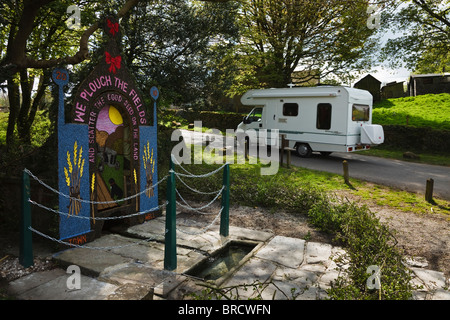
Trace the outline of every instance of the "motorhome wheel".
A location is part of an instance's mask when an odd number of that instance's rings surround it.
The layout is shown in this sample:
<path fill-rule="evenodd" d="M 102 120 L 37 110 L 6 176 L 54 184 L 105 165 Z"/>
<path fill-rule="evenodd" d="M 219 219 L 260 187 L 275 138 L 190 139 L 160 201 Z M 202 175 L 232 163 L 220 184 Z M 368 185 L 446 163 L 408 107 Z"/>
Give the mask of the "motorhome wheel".
<path fill-rule="evenodd" d="M 297 143 L 296 150 L 298 155 L 303 158 L 307 158 L 311 156 L 312 152 L 312 150 L 308 144 L 303 143 L 299 143 L 298 145 Z"/>

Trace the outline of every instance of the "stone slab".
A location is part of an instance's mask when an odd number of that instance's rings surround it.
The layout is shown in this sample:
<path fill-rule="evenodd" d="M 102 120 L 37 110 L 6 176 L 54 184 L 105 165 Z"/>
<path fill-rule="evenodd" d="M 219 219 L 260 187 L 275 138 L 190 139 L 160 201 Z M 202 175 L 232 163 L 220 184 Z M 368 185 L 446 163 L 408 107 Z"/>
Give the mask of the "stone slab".
<path fill-rule="evenodd" d="M 265 242 L 267 241 L 275 235 L 273 233 L 255 230 L 247 229 L 233 226 L 229 226 L 229 234 L 231 238 L 239 240 L 248 240 L 260 242 Z"/>
<path fill-rule="evenodd" d="M 165 298 L 172 292 L 182 283 L 186 280 L 186 276 L 181 275 L 173 273 L 173 274 L 168 276 L 158 285 L 154 288 L 154 293 L 156 296 L 160 296 L 164 298 Z"/>
<path fill-rule="evenodd" d="M 197 251 L 183 248 L 177 248 L 177 267 L 175 271 L 178 273 L 182 273 L 186 272 L 194 265 L 198 263 L 206 257 L 206 256 Z M 162 264 L 160 269 L 164 268 Z"/>
<path fill-rule="evenodd" d="M 264 300 L 294 300 L 297 295 L 304 292 L 305 290 L 300 288 L 296 284 L 285 281 L 274 281 L 268 285 L 261 293 L 261 298 Z"/>
<path fill-rule="evenodd" d="M 244 300 L 253 298 L 257 298 L 260 293 L 260 284 L 268 282 L 275 271 L 277 267 L 273 262 L 266 260 L 256 258 L 252 258 L 237 271 L 229 280 L 224 283 L 221 287 L 237 287 L 230 293 L 236 296 L 232 299 L 240 299 Z"/>
<path fill-rule="evenodd" d="M 160 241 L 164 241 L 165 227 L 165 217 L 163 216 L 144 223 L 127 228 L 124 234 L 128 234 L 146 239 L 154 239 Z"/>
<path fill-rule="evenodd" d="M 414 268 L 414 267 L 410 269 L 416 274 L 416 275 L 427 287 L 427 288 L 431 290 L 447 288 L 449 285 L 446 280 L 445 275 L 441 272 L 419 268 Z"/>
<path fill-rule="evenodd" d="M 282 236 L 276 236 L 267 244 L 256 253 L 256 256 L 259 258 L 273 261 L 279 264 L 292 268 L 297 268 L 303 263 L 304 254 L 305 240 L 294 238 L 290 238 Z"/>
<path fill-rule="evenodd" d="M 162 268 L 156 269 L 149 265 L 133 262 L 119 265 L 108 268 L 103 271 L 98 278 L 99 280 L 115 284 L 120 286 L 124 292 L 128 292 L 132 286 L 143 286 L 138 290 L 140 293 L 132 299 L 135 300 L 145 299 L 150 290 L 146 292 L 144 291 L 150 288 L 152 289 L 152 294 L 165 297 L 174 289 L 186 279 L 186 277 L 177 273 L 160 269 Z M 130 297 L 130 293 L 117 293 L 114 298 L 121 300 L 125 296 Z"/>
<path fill-rule="evenodd" d="M 103 282 L 87 276 L 81 275 L 80 288 L 79 290 L 69 290 L 67 287 L 67 281 L 69 276 L 68 274 L 53 279 L 38 286 L 30 290 L 24 292 L 16 296 L 19 300 L 104 300 L 117 289 L 117 286 L 112 284 Z"/>
<path fill-rule="evenodd" d="M 247 284 L 251 284 L 255 282 L 260 282 L 262 283 L 268 280 L 273 274 L 277 267 L 275 264 L 270 261 L 265 260 L 261 259 L 253 258 L 241 267 L 223 286 L 231 286 Z"/>
<path fill-rule="evenodd" d="M 305 254 L 306 262 L 307 264 L 326 263 L 330 258 L 332 251 L 332 246 L 328 244 L 313 242 L 308 242 L 306 245 L 306 256 Z"/>
<path fill-rule="evenodd" d="M 97 276 L 105 269 L 112 266 L 133 261 L 131 260 L 133 259 L 125 257 L 106 251 L 83 248 L 74 248 L 76 249 L 71 249 L 55 254 L 53 258 L 60 264 L 65 267 L 71 265 L 75 265 L 79 266 L 83 275 Z"/>
<path fill-rule="evenodd" d="M 343 274 L 338 270 L 333 269 L 329 269 L 320 277 L 319 282 L 320 287 L 323 288 L 327 289 L 331 288 L 331 284 L 335 282 L 339 276 L 343 276 Z"/>
<path fill-rule="evenodd" d="M 112 253 L 119 255 L 123 257 L 127 257 L 140 262 L 145 263 L 156 263 L 164 261 L 164 244 L 162 243 L 150 241 L 151 242 L 144 241 L 137 239 L 132 239 L 117 235 L 108 235 L 99 239 L 109 240 L 103 243 L 100 242 L 94 243 L 98 245 L 113 246 L 118 247 L 110 250 L 108 250 Z"/>
<path fill-rule="evenodd" d="M 67 273 L 62 269 L 58 268 L 56 269 L 48 270 L 39 272 L 35 272 L 28 275 L 20 278 L 9 283 L 8 289 L 7 291 L 9 295 L 15 296 L 19 296 L 27 291 L 31 290 L 42 285 L 62 276 Z"/>
<path fill-rule="evenodd" d="M 113 283 L 118 285 L 122 285 L 130 283 L 133 284 L 144 284 L 148 286 L 153 287 L 157 285 L 164 280 L 166 276 L 161 272 L 150 266 L 144 264 L 132 262 L 118 265 L 107 268 L 99 275 L 98 279 L 102 281 Z"/>
<path fill-rule="evenodd" d="M 106 296 L 105 300 L 153 300 L 154 291 L 153 288 L 142 284 L 134 284 L 128 283 L 119 287 L 112 293 Z"/>
<path fill-rule="evenodd" d="M 275 236 L 271 233 L 234 227 L 230 227 L 230 237 L 224 238 L 219 235 L 217 228 L 194 236 L 178 232 L 177 236 L 185 246 L 177 246 L 177 269 L 173 272 L 164 270 L 164 244 L 157 242 L 143 242 L 138 239 L 119 235 L 106 235 L 87 244 L 91 247 L 108 247 L 107 251 L 84 248 L 68 249 L 53 256 L 64 268 L 34 273 L 9 283 L 8 293 L 20 299 L 33 299 L 50 300 L 57 299 L 84 300 L 113 299 L 117 300 L 164 299 L 183 296 L 195 282 L 181 274 L 205 257 L 205 251 L 212 252 L 229 240 L 250 240 L 262 242 L 254 255 L 234 272 L 221 286 L 225 287 L 236 286 L 235 296 L 240 299 L 254 298 L 261 293 L 263 299 L 322 299 L 326 297 L 325 291 L 339 275 L 344 275 L 348 265 L 343 249 L 320 243 L 306 242 L 300 239 Z M 426 285 L 423 289 L 414 292 L 414 299 L 450 300 L 449 279 L 441 272 L 412 267 L 413 272 L 417 275 L 413 279 L 414 283 Z M 67 290 L 67 280 L 70 275 L 65 273 L 65 269 L 69 265 L 78 265 L 81 269 L 81 290 Z M 162 233 L 163 221 L 153 221 L 133 227 L 134 236 L 144 237 L 157 231 Z M 264 283 L 264 293 L 259 288 L 260 283 Z M 99 276 L 94 279 L 88 275 Z M 248 285 L 246 290 L 242 285 Z M 193 227 L 190 231 L 197 231 Z"/>
<path fill-rule="evenodd" d="M 432 300 L 450 300 L 450 291 L 445 289 L 438 289 L 434 291 L 432 291 Z"/>
<path fill-rule="evenodd" d="M 303 288 L 311 286 L 318 281 L 318 276 L 315 272 L 301 269 L 296 269 L 279 267 L 273 276 L 273 280 L 286 281 L 295 284 L 299 288 Z"/>

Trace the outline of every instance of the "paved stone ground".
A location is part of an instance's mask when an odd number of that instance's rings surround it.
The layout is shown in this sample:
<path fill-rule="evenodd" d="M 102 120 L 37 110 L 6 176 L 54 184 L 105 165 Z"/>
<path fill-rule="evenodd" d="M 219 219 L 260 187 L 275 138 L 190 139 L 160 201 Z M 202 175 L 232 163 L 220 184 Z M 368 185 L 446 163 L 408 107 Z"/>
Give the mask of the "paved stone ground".
<path fill-rule="evenodd" d="M 128 228 L 125 233 L 106 235 L 88 244 L 91 247 L 102 247 L 102 250 L 82 248 L 69 249 L 55 255 L 54 259 L 59 262 L 61 268 L 49 271 L 33 273 L 10 283 L 9 293 L 19 299 L 35 299 L 48 300 L 57 299 L 84 300 L 97 299 L 101 300 L 150 299 L 183 299 L 188 294 L 203 289 L 202 282 L 197 279 L 184 275 L 191 267 L 203 260 L 230 240 L 242 240 L 260 243 L 229 278 L 221 278 L 221 287 L 232 287 L 244 284 L 267 283 L 262 290 L 254 286 L 245 290 L 241 287 L 233 291 L 234 298 L 247 299 L 260 294 L 263 299 L 294 299 L 314 300 L 327 298 L 326 290 L 330 285 L 347 267 L 345 260 L 334 259 L 345 252 L 340 248 L 321 243 L 310 242 L 300 239 L 277 236 L 270 233 L 234 227 L 230 227 L 230 235 L 228 239 L 221 237 L 217 225 L 205 232 L 192 221 L 184 221 L 178 224 L 177 241 L 177 269 L 172 272 L 164 271 L 164 233 L 165 227 L 164 216 L 146 223 Z M 445 278 L 443 273 L 422 268 L 420 263 L 412 261 L 411 268 L 415 275 L 414 283 L 423 285 L 423 289 L 414 293 L 414 299 L 450 300 L 449 279 Z M 81 290 L 69 290 L 67 284 L 70 275 L 65 272 L 68 265 L 76 265 L 81 268 Z M 139 241 L 145 239 L 151 238 L 157 241 Z"/>

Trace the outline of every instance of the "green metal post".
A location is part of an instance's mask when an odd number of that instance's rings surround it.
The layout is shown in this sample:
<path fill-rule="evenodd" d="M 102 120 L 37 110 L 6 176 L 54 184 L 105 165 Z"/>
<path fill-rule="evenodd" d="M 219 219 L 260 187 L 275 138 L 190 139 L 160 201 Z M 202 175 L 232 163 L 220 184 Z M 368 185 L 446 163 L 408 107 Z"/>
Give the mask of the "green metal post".
<path fill-rule="evenodd" d="M 176 205 L 175 182 L 174 165 L 172 159 L 170 159 L 170 175 L 168 179 L 167 186 L 167 199 L 168 203 L 166 209 L 166 219 L 165 242 L 165 248 L 164 269 L 171 271 L 177 268 L 176 238 Z"/>
<path fill-rule="evenodd" d="M 225 164 L 227 165 L 224 167 L 223 176 L 223 183 L 224 189 L 222 192 L 222 208 L 220 226 L 220 235 L 225 236 L 223 237 L 228 237 L 229 233 L 229 206 L 230 184 L 230 173 L 229 164 Z"/>
<path fill-rule="evenodd" d="M 20 242 L 19 263 L 25 268 L 27 268 L 34 265 L 33 257 L 32 238 L 32 232 L 29 228 L 31 227 L 31 206 L 28 200 L 30 199 L 30 179 L 28 174 L 24 170 L 22 178 L 22 204 L 21 208 L 20 237 Z"/>

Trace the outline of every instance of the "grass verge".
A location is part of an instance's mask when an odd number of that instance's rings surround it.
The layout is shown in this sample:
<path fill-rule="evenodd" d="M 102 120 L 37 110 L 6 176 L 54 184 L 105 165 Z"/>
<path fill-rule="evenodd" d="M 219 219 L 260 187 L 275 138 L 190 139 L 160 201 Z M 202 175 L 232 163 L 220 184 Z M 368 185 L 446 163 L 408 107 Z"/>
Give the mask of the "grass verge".
<path fill-rule="evenodd" d="M 398 150 L 386 149 L 381 147 L 377 147 L 369 150 L 355 152 L 362 155 L 381 157 L 383 158 L 394 159 L 409 162 L 428 164 L 435 165 L 446 166 L 450 166 L 450 154 L 442 154 L 422 153 L 416 154 L 421 158 L 417 159 L 404 158 L 404 151 Z"/>

